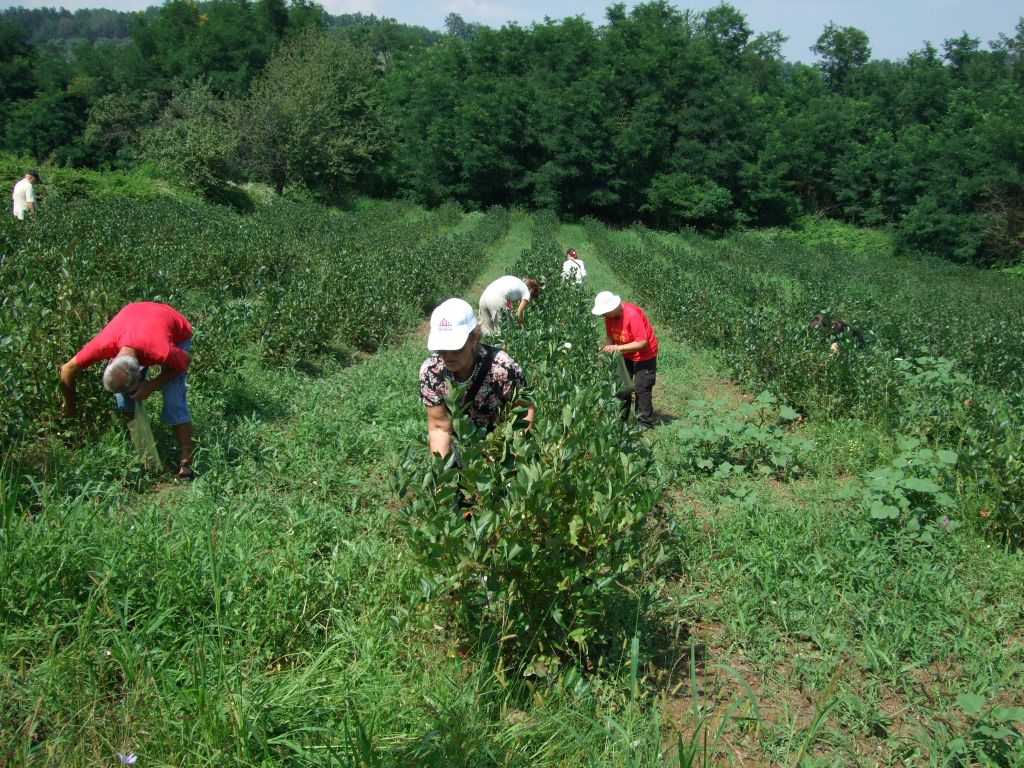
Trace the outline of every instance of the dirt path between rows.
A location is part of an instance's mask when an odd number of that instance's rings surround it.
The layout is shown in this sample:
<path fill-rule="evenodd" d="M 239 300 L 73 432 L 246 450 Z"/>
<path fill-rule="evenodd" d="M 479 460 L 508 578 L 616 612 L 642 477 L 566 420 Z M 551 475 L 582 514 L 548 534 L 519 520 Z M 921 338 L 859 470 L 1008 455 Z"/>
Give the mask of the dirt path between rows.
<path fill-rule="evenodd" d="M 728 763 L 746 766 L 779 765 L 767 756 L 763 741 L 788 731 L 790 737 L 812 725 L 821 705 L 820 695 L 791 688 L 784 681 L 793 680 L 792 659 L 808 649 L 807 643 L 793 643 L 776 670 L 757 669 L 729 639 L 726 626 L 714 620 L 702 619 L 674 629 L 677 636 L 648 679 L 662 693 L 666 738 L 663 748 L 670 760 L 675 756 L 679 735 L 686 745 L 696 740 L 706 752 L 708 764 Z M 658 368 L 654 399 L 658 423 L 654 431 L 656 454 L 671 443 L 675 425 L 686 421 L 691 402 L 703 400 L 721 400 L 730 408 L 753 399 L 724 370 L 712 352 L 693 348 L 683 340 L 681 332 L 662 321 L 656 309 L 643 308 L 659 340 Z M 576 248 L 588 270 L 586 285 L 591 293 L 609 289 L 629 302 L 633 287 L 602 260 L 602 254 L 585 238 L 582 227 L 565 225 L 560 232 L 560 243 Z M 666 513 L 698 529 L 701 536 L 714 536 L 713 519 L 720 511 L 716 503 L 685 485 L 674 485 L 666 495 Z M 785 496 L 791 489 L 765 483 L 766 493 Z M 692 678 L 690 670 L 691 642 L 694 662 Z M 744 727 L 743 722 L 757 722 L 753 727 Z M 723 727 L 723 718 L 733 722 Z M 688 587 L 680 583 L 682 594 Z M 862 744 L 866 752 L 872 745 Z"/>

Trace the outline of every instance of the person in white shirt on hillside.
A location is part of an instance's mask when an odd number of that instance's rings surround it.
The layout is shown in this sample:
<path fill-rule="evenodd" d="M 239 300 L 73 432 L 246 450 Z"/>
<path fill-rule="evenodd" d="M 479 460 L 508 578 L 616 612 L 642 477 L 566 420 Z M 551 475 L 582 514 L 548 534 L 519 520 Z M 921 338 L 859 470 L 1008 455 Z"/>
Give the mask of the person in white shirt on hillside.
<path fill-rule="evenodd" d="M 587 273 L 583 262 L 577 256 L 575 249 L 569 247 L 562 268 L 562 275 L 563 279 L 574 279 L 577 284 L 581 284 Z"/>
<path fill-rule="evenodd" d="M 514 276 L 502 276 L 488 285 L 481 296 L 479 304 L 479 313 L 483 334 L 500 334 L 500 316 L 503 311 L 514 311 L 518 322 L 522 323 L 525 309 L 529 301 L 539 293 L 539 284 L 534 280 L 528 279 L 524 280 Z"/>
<path fill-rule="evenodd" d="M 13 201 L 13 215 L 20 220 L 24 220 L 26 210 L 36 213 L 37 209 L 37 200 L 33 185 L 41 182 L 36 171 L 29 171 L 24 177 L 15 184 L 12 195 Z"/>

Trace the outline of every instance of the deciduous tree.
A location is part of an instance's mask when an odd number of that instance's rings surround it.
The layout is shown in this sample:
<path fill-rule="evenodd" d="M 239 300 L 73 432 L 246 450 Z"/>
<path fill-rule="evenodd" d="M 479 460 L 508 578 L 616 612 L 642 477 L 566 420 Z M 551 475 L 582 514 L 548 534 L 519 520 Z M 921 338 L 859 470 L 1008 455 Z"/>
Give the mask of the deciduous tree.
<path fill-rule="evenodd" d="M 385 119 L 379 104 L 377 79 L 371 52 L 323 32 L 314 32 L 289 40 L 271 59 L 238 112 L 236 126 L 241 143 L 243 164 L 254 177 L 272 184 L 279 195 L 288 183 L 299 182 L 314 190 L 329 194 L 346 191 L 359 172 L 378 157 L 385 147 Z"/>
<path fill-rule="evenodd" d="M 228 128 L 228 105 L 214 94 L 208 83 L 200 81 L 176 95 L 169 103 L 155 124 L 145 132 L 141 140 L 144 156 L 156 162 L 182 183 L 209 197 L 216 198 L 224 183 L 233 177 L 235 152 L 238 137 Z"/>
<path fill-rule="evenodd" d="M 840 27 L 830 22 L 810 50 L 822 58 L 819 66 L 827 82 L 834 91 L 845 92 L 850 88 L 858 70 L 869 62 L 871 51 L 867 34 L 854 27 Z"/>

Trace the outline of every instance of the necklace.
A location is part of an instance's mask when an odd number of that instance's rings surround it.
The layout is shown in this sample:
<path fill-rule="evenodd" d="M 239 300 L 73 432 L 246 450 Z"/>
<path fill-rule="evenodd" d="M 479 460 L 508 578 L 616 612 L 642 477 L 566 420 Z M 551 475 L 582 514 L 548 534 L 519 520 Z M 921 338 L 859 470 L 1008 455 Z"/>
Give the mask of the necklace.
<path fill-rule="evenodd" d="M 457 376 L 454 371 L 451 373 L 453 381 L 457 384 L 466 384 L 476 379 L 476 378 L 481 366 L 481 362 L 478 357 L 467 378 L 462 379 Z"/>

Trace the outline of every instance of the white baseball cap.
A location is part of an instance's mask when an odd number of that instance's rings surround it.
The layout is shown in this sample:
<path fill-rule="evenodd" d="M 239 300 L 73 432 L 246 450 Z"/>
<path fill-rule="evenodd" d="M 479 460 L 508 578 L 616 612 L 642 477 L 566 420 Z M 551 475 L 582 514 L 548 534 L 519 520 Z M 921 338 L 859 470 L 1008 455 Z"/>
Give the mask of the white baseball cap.
<path fill-rule="evenodd" d="M 477 327 L 477 320 L 474 311 L 468 302 L 458 298 L 451 298 L 439 305 L 432 313 L 427 348 L 431 351 L 448 351 L 459 350 L 465 345 L 469 335 Z"/>
<path fill-rule="evenodd" d="M 595 302 L 591 313 L 597 316 L 602 316 L 616 309 L 621 303 L 621 298 L 610 291 L 601 291 L 595 298 Z"/>

